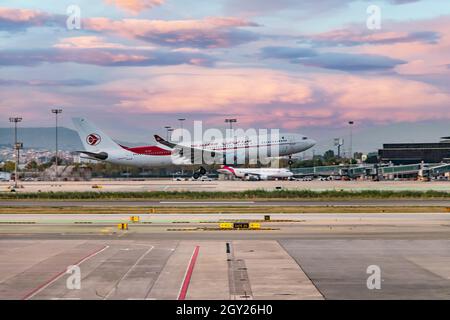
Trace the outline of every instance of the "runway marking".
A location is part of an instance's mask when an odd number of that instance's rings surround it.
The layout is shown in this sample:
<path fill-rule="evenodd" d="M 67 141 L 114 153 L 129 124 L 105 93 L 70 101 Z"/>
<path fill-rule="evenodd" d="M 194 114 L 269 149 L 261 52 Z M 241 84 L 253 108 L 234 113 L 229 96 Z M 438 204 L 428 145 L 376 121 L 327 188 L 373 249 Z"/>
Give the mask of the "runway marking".
<path fill-rule="evenodd" d="M 154 246 L 151 245 L 147 251 L 137 260 L 133 266 L 131 266 L 129 270 L 117 281 L 115 286 L 109 291 L 107 295 L 104 296 L 103 300 L 106 300 L 113 292 L 117 290 L 118 286 L 122 280 L 126 278 L 130 273 L 140 262 L 144 257 L 154 249 Z"/>
<path fill-rule="evenodd" d="M 160 201 L 160 204 L 253 204 L 256 202 L 252 201 L 234 201 L 236 202 L 230 201 L 221 201 L 203 202 L 183 201 Z"/>
<path fill-rule="evenodd" d="M 34 289 L 24 297 L 23 296 L 22 300 L 28 300 L 45 289 L 50 285 L 59 279 L 65 274 L 66 274 L 67 268 L 66 266 L 66 269 L 62 271 L 56 275 L 46 282 Z M 100 253 L 109 248 L 109 245 L 105 245 L 104 247 L 90 254 L 83 258 L 75 264 L 73 265 L 78 266 L 84 262 Z"/>
<path fill-rule="evenodd" d="M 178 300 L 185 300 L 192 275 L 199 251 L 199 246 L 196 246 L 195 248 L 186 272 L 183 283 L 180 289 L 179 295 L 178 296 Z"/>

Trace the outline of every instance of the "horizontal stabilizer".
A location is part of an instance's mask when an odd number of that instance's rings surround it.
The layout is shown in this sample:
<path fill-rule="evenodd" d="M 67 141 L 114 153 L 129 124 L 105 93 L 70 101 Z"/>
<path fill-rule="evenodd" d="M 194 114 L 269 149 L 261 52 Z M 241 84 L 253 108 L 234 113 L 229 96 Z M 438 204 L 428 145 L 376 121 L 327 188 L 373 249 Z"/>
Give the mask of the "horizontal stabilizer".
<path fill-rule="evenodd" d="M 90 157 L 91 158 L 98 160 L 106 160 L 108 158 L 108 154 L 105 152 L 96 153 L 92 152 L 84 151 L 74 151 L 81 154 L 84 154 Z"/>

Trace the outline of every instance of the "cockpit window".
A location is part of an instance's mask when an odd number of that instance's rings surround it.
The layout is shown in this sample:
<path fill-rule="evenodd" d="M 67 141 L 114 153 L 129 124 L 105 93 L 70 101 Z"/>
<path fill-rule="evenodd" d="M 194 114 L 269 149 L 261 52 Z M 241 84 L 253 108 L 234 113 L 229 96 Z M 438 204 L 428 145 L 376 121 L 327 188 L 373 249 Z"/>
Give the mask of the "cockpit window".
<path fill-rule="evenodd" d="M 308 137 L 304 137 L 301 139 L 306 140 L 308 139 Z"/>

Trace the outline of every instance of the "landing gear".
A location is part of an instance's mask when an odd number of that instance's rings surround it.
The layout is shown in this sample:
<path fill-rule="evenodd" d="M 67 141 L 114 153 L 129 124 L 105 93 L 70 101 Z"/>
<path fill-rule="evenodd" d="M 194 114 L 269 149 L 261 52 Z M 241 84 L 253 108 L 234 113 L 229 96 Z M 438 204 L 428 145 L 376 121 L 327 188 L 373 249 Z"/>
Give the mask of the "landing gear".
<path fill-rule="evenodd" d="M 293 164 L 294 163 L 292 159 L 292 156 L 289 156 L 289 159 L 288 164 L 290 169 Z"/>
<path fill-rule="evenodd" d="M 206 170 L 204 167 L 200 167 L 195 173 L 194 171 L 193 178 L 196 180 L 202 176 L 206 174 L 207 171 Z"/>

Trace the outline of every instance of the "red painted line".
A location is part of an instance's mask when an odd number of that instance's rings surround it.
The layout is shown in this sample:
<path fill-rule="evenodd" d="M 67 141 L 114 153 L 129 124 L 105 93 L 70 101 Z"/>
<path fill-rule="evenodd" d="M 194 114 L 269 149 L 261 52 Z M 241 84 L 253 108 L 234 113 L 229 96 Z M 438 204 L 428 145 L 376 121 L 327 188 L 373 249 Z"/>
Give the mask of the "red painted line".
<path fill-rule="evenodd" d="M 23 297 L 22 300 L 26 300 L 30 298 L 37 293 L 50 284 L 66 273 L 67 269 L 66 267 L 66 269 L 60 272 L 44 283 L 40 285 L 36 288 L 34 289 Z M 94 256 L 109 247 L 105 245 L 104 247 L 89 254 L 82 258 L 77 262 L 73 265 L 77 265 L 77 266 L 86 260 Z"/>
<path fill-rule="evenodd" d="M 178 298 L 178 300 L 185 300 L 192 275 L 196 261 L 199 251 L 199 246 L 196 246 L 195 248 L 188 267 L 180 292 Z"/>

